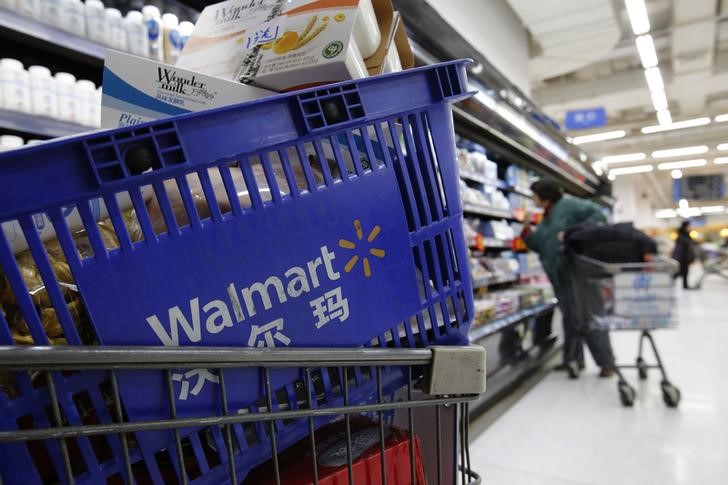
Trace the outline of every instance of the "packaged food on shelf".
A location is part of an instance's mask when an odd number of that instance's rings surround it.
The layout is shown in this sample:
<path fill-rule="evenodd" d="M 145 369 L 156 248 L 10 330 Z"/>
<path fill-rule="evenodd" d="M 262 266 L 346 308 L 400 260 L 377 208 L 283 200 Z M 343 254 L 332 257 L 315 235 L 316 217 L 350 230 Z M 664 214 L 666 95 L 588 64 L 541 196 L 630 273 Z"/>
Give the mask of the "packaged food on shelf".
<path fill-rule="evenodd" d="M 87 126 L 97 126 L 98 120 L 98 115 L 99 110 L 97 106 L 98 101 L 97 94 L 97 88 L 94 83 L 88 80 L 78 80 L 76 84 L 77 91 L 77 95 L 79 102 L 79 107 L 81 114 L 79 118 L 80 123 Z"/>
<path fill-rule="evenodd" d="M 121 12 L 117 9 L 113 8 L 106 8 L 105 11 L 107 31 L 106 45 L 113 49 L 124 51 L 128 51 L 128 43 L 127 34 Z"/>
<path fill-rule="evenodd" d="M 178 28 L 179 26 L 179 21 L 177 16 L 171 13 L 165 13 L 162 17 L 164 58 L 165 63 L 175 65 L 181 53 L 181 39 Z"/>
<path fill-rule="evenodd" d="M 60 18 L 61 18 L 64 0 L 44 0 L 40 2 L 41 8 L 41 15 L 40 20 L 50 25 L 57 26 Z"/>
<path fill-rule="evenodd" d="M 351 447 L 350 452 L 352 461 L 351 472 L 356 483 L 381 483 L 381 459 L 386 463 L 386 483 L 411 484 L 411 471 L 414 470 L 416 483 L 427 483 L 425 476 L 420 439 L 415 433 L 412 441 L 414 450 L 410 450 L 410 436 L 408 431 L 391 425 L 384 425 L 384 457 L 380 443 L 380 423 L 360 415 L 353 415 L 348 424 L 342 419 L 335 421 L 316 431 L 314 435 L 314 440 L 316 444 L 315 457 L 311 456 L 311 441 L 308 437 L 282 452 L 277 459 L 281 474 L 287 485 L 307 485 L 313 483 L 312 458 L 315 458 L 318 480 L 320 485 L 335 485 L 348 483 L 349 475 L 346 426 L 349 426 Z M 271 463 L 265 463 L 252 471 L 243 484 L 248 485 L 267 485 L 275 483 L 271 470 Z M 411 457 L 414 457 L 414 467 L 411 467 Z"/>
<path fill-rule="evenodd" d="M 178 29 L 180 37 L 180 51 L 183 49 L 192 33 L 194 28 L 194 24 L 188 21 L 184 21 L 179 23 Z"/>
<path fill-rule="evenodd" d="M 76 78 L 72 74 L 65 72 L 59 72 L 54 75 L 56 86 L 58 103 L 58 116 L 60 120 L 76 123 L 81 123 L 80 101 L 76 83 Z"/>
<path fill-rule="evenodd" d="M 129 10 L 124 18 L 123 24 L 126 31 L 128 51 L 134 55 L 145 57 L 149 57 L 149 42 L 147 25 L 144 21 L 142 12 L 135 10 Z"/>
<path fill-rule="evenodd" d="M 108 30 L 104 4 L 101 0 L 86 0 L 84 7 L 88 38 L 93 41 L 102 44 L 106 44 L 107 34 L 107 29 Z"/>
<path fill-rule="evenodd" d="M 258 87 L 246 85 L 186 70 L 181 68 L 115 51 L 107 51 L 103 83 L 103 94 L 101 102 L 101 127 L 112 128 L 137 124 L 177 114 L 205 110 L 269 96 L 276 93 Z"/>
<path fill-rule="evenodd" d="M 10 150 L 21 147 L 25 144 L 24 143 L 23 138 L 13 135 L 0 135 L 0 151 L 5 151 Z"/>
<path fill-rule="evenodd" d="M 355 25 L 363 25 L 371 20 L 371 15 L 362 15 L 360 11 L 368 9 L 369 0 L 355 3 L 349 1 L 335 0 L 323 4 L 309 0 L 303 0 L 273 5 L 269 8 L 251 8 L 249 0 L 231 0 L 206 7 L 202 12 L 189 39 L 182 52 L 177 65 L 186 69 L 277 91 L 286 91 L 310 86 L 366 77 L 369 72 L 354 33 Z M 392 12 L 391 3 L 387 0 L 374 0 L 374 9 L 380 8 Z M 371 32 L 372 26 L 357 27 L 368 48 L 371 40 L 364 32 Z M 381 37 L 379 44 L 391 41 L 390 37 Z"/>
<path fill-rule="evenodd" d="M 16 6 L 15 10 L 22 15 L 36 19 L 40 20 L 42 15 L 42 9 L 41 4 L 42 0 L 17 0 Z"/>
<path fill-rule="evenodd" d="M 60 27 L 68 32 L 80 37 L 84 37 L 87 35 L 86 28 L 85 8 L 81 0 L 63 0 L 61 4 L 63 6 L 60 10 L 61 14 L 60 19 Z"/>

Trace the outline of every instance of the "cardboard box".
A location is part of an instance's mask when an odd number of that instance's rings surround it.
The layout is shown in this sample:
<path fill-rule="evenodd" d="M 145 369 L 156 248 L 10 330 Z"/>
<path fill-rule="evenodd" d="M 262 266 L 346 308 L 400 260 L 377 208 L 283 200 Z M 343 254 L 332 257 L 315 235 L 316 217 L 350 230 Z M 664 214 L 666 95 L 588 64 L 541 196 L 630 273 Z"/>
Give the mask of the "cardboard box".
<path fill-rule="evenodd" d="M 235 104 L 276 94 L 275 92 L 187 70 L 152 60 L 115 51 L 107 50 L 103 79 L 101 118 L 101 128 L 112 128 L 133 125 L 170 116 Z"/>

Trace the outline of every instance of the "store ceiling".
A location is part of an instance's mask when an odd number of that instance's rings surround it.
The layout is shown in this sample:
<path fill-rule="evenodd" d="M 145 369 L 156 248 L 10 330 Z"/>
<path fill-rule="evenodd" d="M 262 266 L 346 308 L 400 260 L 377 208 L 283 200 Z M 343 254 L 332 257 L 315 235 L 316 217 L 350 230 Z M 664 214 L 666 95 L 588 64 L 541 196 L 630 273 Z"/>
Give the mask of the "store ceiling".
<path fill-rule="evenodd" d="M 550 0 L 546 2 L 523 0 L 507 0 L 529 31 L 532 42 L 529 68 L 533 100 L 559 123 L 563 124 L 567 110 L 602 107 L 607 111 L 607 125 L 593 130 L 569 132 L 572 137 L 623 129 L 625 135 L 613 140 L 584 144 L 583 148 L 598 159 L 611 155 L 645 153 L 644 160 L 612 166 L 625 166 L 673 161 L 683 158 L 658 159 L 651 157 L 653 152 L 663 149 L 707 145 L 708 152 L 684 158 L 707 160 L 706 166 L 682 170 L 685 174 L 728 172 L 728 164 L 714 165 L 714 158 L 728 155 L 728 151 L 717 151 L 717 145 L 728 142 L 728 123 L 715 123 L 714 117 L 728 112 L 728 0 L 646 0 L 650 34 L 653 38 L 669 111 L 674 122 L 708 116 L 709 124 L 643 135 L 641 128 L 658 124 L 653 102 L 639 55 L 624 0 Z M 661 185 L 660 203 L 670 204 L 670 171 L 655 170 L 646 176 Z"/>

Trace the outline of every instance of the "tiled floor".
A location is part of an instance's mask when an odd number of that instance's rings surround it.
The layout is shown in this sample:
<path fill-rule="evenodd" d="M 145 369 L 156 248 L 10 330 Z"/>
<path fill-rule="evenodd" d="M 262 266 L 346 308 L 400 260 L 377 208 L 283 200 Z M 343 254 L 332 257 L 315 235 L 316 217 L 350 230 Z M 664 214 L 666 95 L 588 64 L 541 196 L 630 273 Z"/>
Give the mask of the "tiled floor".
<path fill-rule="evenodd" d="M 633 408 L 623 408 L 619 402 L 615 379 L 598 379 L 592 361 L 578 381 L 571 381 L 562 373 L 552 372 L 519 400 L 471 444 L 473 466 L 483 477 L 484 485 L 577 485 L 651 485 L 692 484 L 707 485 L 728 483 L 728 282 L 708 278 L 700 291 L 678 293 L 679 329 L 656 332 L 656 339 L 671 379 L 682 390 L 682 401 L 678 409 L 669 409 L 662 402 L 659 373 L 652 371 L 647 381 L 638 381 L 635 371 L 626 371 L 625 377 L 637 388 L 638 396 Z M 637 345 L 637 334 L 622 332 L 612 334 L 615 353 L 621 361 L 633 362 Z"/>

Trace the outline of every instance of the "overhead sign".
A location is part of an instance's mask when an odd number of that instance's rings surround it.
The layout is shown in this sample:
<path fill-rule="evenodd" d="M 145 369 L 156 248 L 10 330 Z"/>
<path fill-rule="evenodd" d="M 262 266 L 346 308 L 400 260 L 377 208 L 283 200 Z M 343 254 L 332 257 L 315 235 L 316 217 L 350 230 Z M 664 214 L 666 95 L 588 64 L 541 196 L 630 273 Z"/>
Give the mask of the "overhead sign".
<path fill-rule="evenodd" d="M 568 130 L 579 130 L 600 127 L 606 125 L 607 121 L 606 110 L 602 106 L 597 108 L 593 108 L 567 111 L 565 121 L 565 125 Z"/>
<path fill-rule="evenodd" d="M 724 176 L 720 174 L 715 174 L 711 175 L 687 176 L 673 181 L 673 200 L 678 201 L 683 198 L 689 200 L 714 200 L 723 198 L 725 194 L 725 183 Z"/>

